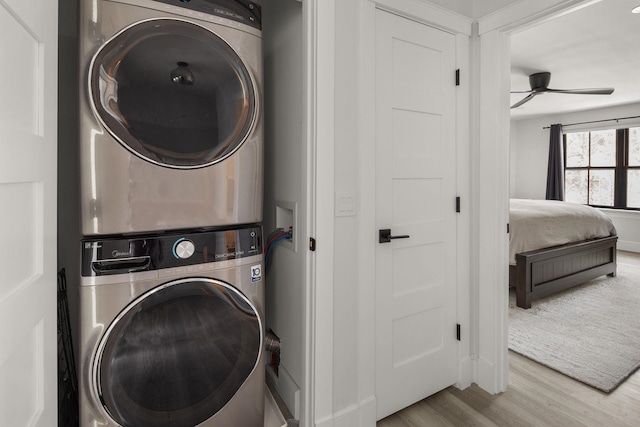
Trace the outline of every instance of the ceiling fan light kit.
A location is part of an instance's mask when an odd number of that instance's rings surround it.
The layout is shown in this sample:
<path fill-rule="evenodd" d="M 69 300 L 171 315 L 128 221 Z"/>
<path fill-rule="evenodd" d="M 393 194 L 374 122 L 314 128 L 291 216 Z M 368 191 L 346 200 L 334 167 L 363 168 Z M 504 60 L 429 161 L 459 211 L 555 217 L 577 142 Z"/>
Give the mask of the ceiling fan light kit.
<path fill-rule="evenodd" d="M 593 95 L 609 95 L 614 92 L 614 88 L 599 88 L 577 89 L 552 89 L 548 87 L 551 76 L 551 72 L 540 72 L 529 75 L 529 81 L 531 89 L 530 91 L 514 91 L 510 93 L 529 93 L 526 97 L 511 106 L 512 109 L 517 108 L 534 98 L 535 96 L 546 93 L 574 94 Z"/>

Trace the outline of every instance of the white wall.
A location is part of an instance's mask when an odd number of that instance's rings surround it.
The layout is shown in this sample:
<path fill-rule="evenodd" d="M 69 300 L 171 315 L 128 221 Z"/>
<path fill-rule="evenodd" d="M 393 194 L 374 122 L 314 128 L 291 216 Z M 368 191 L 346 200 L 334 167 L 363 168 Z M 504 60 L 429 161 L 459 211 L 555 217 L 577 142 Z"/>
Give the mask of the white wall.
<path fill-rule="evenodd" d="M 640 252 L 640 212 L 634 211 L 627 211 L 608 209 L 602 209 L 612 220 L 618 233 L 618 249 L 636 252 Z"/>
<path fill-rule="evenodd" d="M 511 197 L 518 198 L 545 199 L 546 182 L 549 136 L 549 130 L 542 128 L 558 122 L 558 117 L 544 117 L 528 120 L 512 121 L 510 138 L 511 142 L 511 156 L 510 173 L 511 177 L 510 188 Z"/>
<path fill-rule="evenodd" d="M 305 260 L 308 232 L 305 228 L 306 207 L 306 152 L 303 128 L 303 36 L 301 3 L 294 0 L 270 0 L 263 3 L 263 18 L 265 142 L 265 196 L 263 225 L 265 238 L 276 228 L 276 207 L 278 203 L 286 207 L 296 206 L 296 227 L 294 231 L 297 250 L 287 242 L 280 243 L 272 254 L 272 265 L 266 276 L 266 327 L 271 328 L 280 339 L 282 344 L 279 375 L 276 379 L 277 390 L 294 416 L 302 417 L 301 409 L 305 360 L 304 326 L 305 318 Z"/>
<path fill-rule="evenodd" d="M 549 136 L 549 130 L 542 128 L 557 123 L 565 124 L 624 117 L 636 116 L 640 110 L 640 103 L 567 114 L 552 115 L 511 121 L 511 197 L 518 198 L 545 199 Z M 605 211 L 612 219 L 618 231 L 619 241 L 618 245 L 619 249 L 640 252 L 640 212 L 628 211 L 624 212 L 609 209 Z M 574 131 L 640 125 L 640 119 L 635 121 L 628 120 L 617 123 L 615 121 L 602 123 L 568 127 L 564 129 Z"/>
<path fill-rule="evenodd" d="M 361 214 L 360 209 L 356 209 L 356 215 L 335 217 L 334 222 L 334 377 L 333 407 L 335 414 L 343 411 L 358 400 L 358 378 L 356 372 L 358 364 L 358 323 L 357 286 L 360 267 L 358 263 L 358 222 Z M 359 174 L 357 90 L 358 85 L 357 64 L 358 53 L 357 48 L 358 12 L 357 1 L 336 1 L 336 68 L 335 85 L 335 137 L 334 158 L 335 172 L 334 179 L 336 193 L 348 192 L 359 193 L 360 183 L 358 178 Z"/>

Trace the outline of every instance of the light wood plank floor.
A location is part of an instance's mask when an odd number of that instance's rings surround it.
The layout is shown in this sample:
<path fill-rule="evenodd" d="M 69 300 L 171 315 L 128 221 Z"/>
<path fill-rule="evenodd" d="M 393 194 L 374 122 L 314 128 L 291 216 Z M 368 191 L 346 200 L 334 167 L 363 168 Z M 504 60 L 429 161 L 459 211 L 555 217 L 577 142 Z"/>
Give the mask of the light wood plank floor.
<path fill-rule="evenodd" d="M 376 427 L 501 426 L 543 426 L 576 427 L 580 426 L 635 427 L 640 426 L 640 370 L 636 372 L 610 394 L 606 394 L 510 351 L 509 356 L 509 386 L 506 392 L 494 396 L 474 385 L 462 391 L 452 386 L 378 422 Z M 640 262 L 640 254 L 618 251 L 618 261 Z"/>

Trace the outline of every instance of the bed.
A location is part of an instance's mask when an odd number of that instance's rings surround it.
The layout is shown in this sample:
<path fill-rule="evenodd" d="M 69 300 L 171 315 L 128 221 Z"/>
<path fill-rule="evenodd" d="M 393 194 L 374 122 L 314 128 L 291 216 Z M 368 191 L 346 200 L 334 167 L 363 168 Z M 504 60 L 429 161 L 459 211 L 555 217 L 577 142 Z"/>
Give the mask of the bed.
<path fill-rule="evenodd" d="M 557 201 L 517 199 L 510 199 L 509 259 L 509 285 L 516 289 L 516 306 L 523 308 L 530 308 L 532 299 L 542 297 L 583 283 L 594 278 L 605 275 L 616 276 L 616 254 L 617 234 L 611 219 L 595 208 L 583 205 Z"/>

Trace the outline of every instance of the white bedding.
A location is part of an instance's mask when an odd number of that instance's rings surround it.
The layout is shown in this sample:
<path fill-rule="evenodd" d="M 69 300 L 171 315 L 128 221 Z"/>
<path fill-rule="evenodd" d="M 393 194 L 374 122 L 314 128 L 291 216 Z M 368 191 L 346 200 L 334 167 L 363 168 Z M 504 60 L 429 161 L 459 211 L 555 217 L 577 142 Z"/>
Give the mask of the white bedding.
<path fill-rule="evenodd" d="M 616 230 L 610 218 L 597 209 L 584 205 L 560 201 L 517 199 L 510 199 L 510 209 L 509 260 L 510 264 L 515 265 L 515 254 L 594 238 L 616 235 Z"/>

